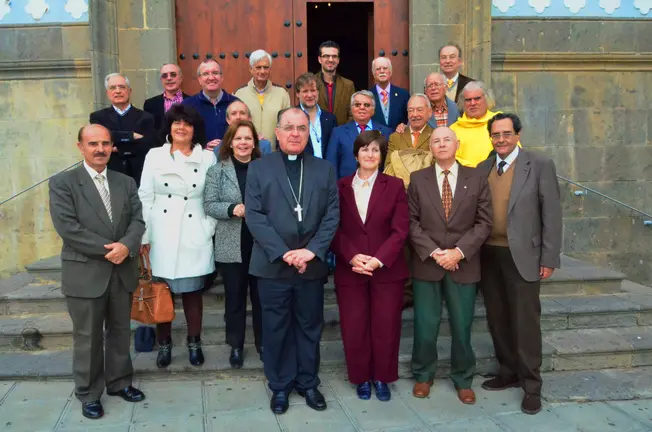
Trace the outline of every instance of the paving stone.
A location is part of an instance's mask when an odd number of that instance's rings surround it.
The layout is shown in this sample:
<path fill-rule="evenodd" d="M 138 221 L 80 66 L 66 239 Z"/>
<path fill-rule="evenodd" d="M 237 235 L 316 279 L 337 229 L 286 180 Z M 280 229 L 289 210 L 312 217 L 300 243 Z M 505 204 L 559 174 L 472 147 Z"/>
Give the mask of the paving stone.
<path fill-rule="evenodd" d="M 8 393 L 9 391 L 13 389 L 16 382 L 12 381 L 0 381 L 0 402 L 2 402 L 5 397 Z"/>
<path fill-rule="evenodd" d="M 155 382 L 143 380 L 141 389 L 147 396 L 146 400 L 135 405 L 135 409 L 133 419 L 134 422 L 144 422 L 151 425 L 160 424 L 160 420 L 175 417 L 184 417 L 185 421 L 194 422 L 194 418 L 199 418 L 203 415 L 202 392 L 202 386 L 200 381 L 175 381 Z M 177 425 L 183 425 L 183 419 L 181 419 Z M 153 429 L 143 429 L 146 430 L 155 430 Z"/>
<path fill-rule="evenodd" d="M 73 397 L 62 418 L 58 425 L 59 429 L 70 430 L 84 430 L 87 428 L 94 428 L 98 426 L 106 427 L 116 425 L 125 425 L 128 427 L 132 420 L 134 409 L 136 404 L 127 402 L 120 398 L 114 397 L 104 396 L 101 401 L 104 409 L 105 415 L 101 420 L 92 420 L 84 417 L 81 412 L 81 402 L 77 399 Z"/>
<path fill-rule="evenodd" d="M 39 400 L 60 399 L 67 399 L 71 397 L 74 389 L 74 384 L 70 381 L 56 381 L 30 382 L 25 381 L 18 382 L 16 386 L 6 399 L 4 403 L 19 403 L 23 402 L 27 403 Z"/>
<path fill-rule="evenodd" d="M 24 432 L 49 431 L 54 429 L 69 399 L 62 397 L 57 398 L 40 399 L 34 399 L 27 402 L 11 402 L 5 401 L 0 407 L 0 425 L 3 432 L 24 431 Z"/>
<path fill-rule="evenodd" d="M 609 405 L 621 411 L 645 425 L 652 430 L 652 400 L 646 400 L 622 401 L 614 401 L 608 402 Z"/>
<path fill-rule="evenodd" d="M 543 385 L 543 393 L 546 400 L 555 402 L 574 401 L 578 402 L 631 399 L 637 397 L 636 390 L 625 384 L 631 380 L 622 370 L 605 370 L 601 371 L 552 372 L 546 375 Z"/>
<path fill-rule="evenodd" d="M 487 417 L 488 418 L 480 418 L 447 423 L 438 423 L 434 429 L 438 432 L 467 432 L 471 431 L 476 432 L 501 432 L 506 431 L 497 422 L 492 419 Z"/>
<path fill-rule="evenodd" d="M 205 413 L 212 414 L 227 411 L 235 411 L 247 409 L 261 409 L 269 407 L 269 399 L 264 382 L 248 380 L 218 380 L 220 381 L 206 382 L 204 387 Z"/>
<path fill-rule="evenodd" d="M 282 416 L 278 416 L 278 420 L 283 430 L 290 432 L 302 432 L 308 430 L 318 432 L 355 432 L 356 428 L 342 408 L 337 402 L 331 402 L 326 410 L 319 412 L 312 409 L 305 405 L 291 406 L 287 412 Z"/>
<path fill-rule="evenodd" d="M 214 413 L 206 416 L 207 432 L 221 432 L 225 431 L 234 432 L 246 432 L 259 431 L 272 432 L 281 430 L 278 425 L 276 416 L 270 411 L 269 406 L 265 408 L 248 410 L 247 412 L 239 411 Z"/>
<path fill-rule="evenodd" d="M 617 410 L 605 403 L 599 402 L 594 403 L 578 404 L 563 404 L 553 408 L 554 412 L 566 423 L 579 430 L 589 432 L 598 431 L 629 432 L 642 432 L 647 429 L 644 425 L 621 411 Z"/>
<path fill-rule="evenodd" d="M 159 432 L 163 430 L 178 432 L 199 432 L 204 430 L 204 417 L 197 415 L 183 413 L 184 415 L 180 417 L 166 417 L 162 412 L 159 417 L 146 422 L 137 422 L 132 425 L 130 431 L 135 432 Z M 170 410 L 171 413 L 182 411 L 181 407 L 177 406 L 174 410 Z M 195 400 L 194 402 L 199 404 L 201 400 Z"/>
<path fill-rule="evenodd" d="M 622 373 L 628 377 L 627 382 L 622 385 L 628 387 L 635 392 L 638 398 L 652 398 L 652 367 L 638 367 L 631 370 L 626 370 Z"/>
<path fill-rule="evenodd" d="M 353 398 L 347 399 L 343 406 L 349 417 L 352 418 L 356 426 L 363 431 L 371 430 L 399 428 L 404 428 L 424 425 L 401 397 L 394 397 L 390 402 L 382 402 L 374 398 L 365 401 L 357 398 Z"/>
<path fill-rule="evenodd" d="M 429 397 L 425 398 L 417 398 L 409 394 L 402 394 L 401 397 L 418 415 L 425 422 L 430 425 L 438 423 L 449 422 L 461 419 L 466 419 L 485 418 L 486 414 L 482 411 L 478 405 L 466 405 L 459 401 L 454 387 L 448 379 L 443 381 L 439 381 L 431 387 L 431 391 Z"/>
<path fill-rule="evenodd" d="M 521 412 L 512 413 L 498 414 L 493 417 L 496 420 L 507 430 L 517 432 L 578 432 L 577 428 L 573 427 L 560 418 L 553 407 L 548 406 L 544 403 L 542 411 L 535 416 L 528 415 Z"/>
<path fill-rule="evenodd" d="M 488 391 L 482 388 L 481 385 L 484 379 L 479 379 L 474 390 L 476 394 L 476 404 L 485 414 L 492 415 L 500 413 L 507 413 L 511 412 L 515 413 L 520 412 L 520 407 L 523 396 L 523 391 L 519 388 L 512 388 L 501 391 Z M 544 378 L 544 387 L 546 382 Z M 544 388 L 544 395 L 545 393 L 545 386 Z"/>
<path fill-rule="evenodd" d="M 100 426 L 101 425 L 86 427 L 82 427 L 60 428 L 56 431 L 60 432 L 123 432 L 129 432 L 130 428 L 130 424 L 108 424 Z M 94 425 L 102 421 L 103 419 L 99 421 L 95 421 Z"/>

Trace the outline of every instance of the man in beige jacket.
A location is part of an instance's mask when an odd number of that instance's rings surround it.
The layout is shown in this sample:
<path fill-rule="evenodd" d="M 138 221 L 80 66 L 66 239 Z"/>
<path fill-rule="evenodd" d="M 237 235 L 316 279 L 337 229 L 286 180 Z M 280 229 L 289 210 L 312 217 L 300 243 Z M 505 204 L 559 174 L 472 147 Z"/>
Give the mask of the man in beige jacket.
<path fill-rule="evenodd" d="M 275 133 L 278 112 L 290 107 L 290 97 L 286 90 L 279 86 L 272 83 L 270 79 L 272 60 L 272 55 L 261 49 L 253 52 L 250 57 L 250 69 L 252 78 L 247 84 L 236 91 L 235 96 L 244 102 L 250 110 L 252 117 L 252 121 L 258 133 L 271 142 L 272 151 L 276 150 L 276 140 Z"/>

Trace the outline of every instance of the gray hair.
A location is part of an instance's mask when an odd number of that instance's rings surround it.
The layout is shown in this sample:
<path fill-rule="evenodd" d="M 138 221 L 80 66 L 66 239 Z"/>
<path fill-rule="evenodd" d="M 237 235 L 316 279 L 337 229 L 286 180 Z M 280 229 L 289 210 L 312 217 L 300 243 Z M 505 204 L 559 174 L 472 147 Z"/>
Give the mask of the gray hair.
<path fill-rule="evenodd" d="M 264 50 L 262 48 L 251 53 L 249 61 L 251 67 L 253 68 L 256 64 L 257 63 L 265 58 L 269 59 L 270 68 L 272 64 L 272 56 Z"/>
<path fill-rule="evenodd" d="M 361 90 L 354 93 L 353 94 L 350 99 L 350 106 L 353 106 L 355 97 L 359 95 L 362 95 L 367 97 L 371 99 L 371 104 L 374 109 L 375 109 L 375 98 L 372 92 L 368 90 Z"/>
<path fill-rule="evenodd" d="M 443 73 L 439 72 L 430 72 L 424 79 L 424 89 L 426 88 L 427 82 L 429 78 L 434 76 L 438 76 L 442 78 L 444 83 L 448 82 L 447 81 L 447 79 Z"/>
<path fill-rule="evenodd" d="M 209 58 L 204 60 L 198 65 L 196 73 L 198 77 L 199 75 L 200 77 L 201 73 L 200 71 L 202 66 L 210 63 L 214 63 L 218 65 L 220 72 L 222 72 L 222 67 L 220 63 L 216 60 L 212 58 Z"/>
<path fill-rule="evenodd" d="M 415 93 L 409 98 L 408 103 L 408 104 L 414 99 L 418 98 L 422 98 L 425 102 L 427 107 L 430 107 L 430 101 L 425 94 L 421 93 Z"/>
<path fill-rule="evenodd" d="M 178 74 L 181 75 L 183 74 L 181 67 L 178 64 L 174 63 L 164 63 L 159 69 L 159 71 L 164 67 L 168 65 L 172 65 L 176 67 L 178 71 Z"/>
<path fill-rule="evenodd" d="M 389 65 L 389 70 L 392 71 L 392 64 L 390 59 L 385 57 L 378 57 L 372 61 L 371 68 L 372 74 L 374 73 L 375 69 L 375 65 L 376 61 L 382 59 L 387 60 L 387 61 Z"/>
<path fill-rule="evenodd" d="M 249 119 L 253 117 L 249 108 L 245 103 L 238 99 L 239 100 L 235 100 L 228 105 L 226 111 L 226 115 L 227 121 L 230 117 L 230 107 L 235 104 L 238 103 L 242 103 L 245 107 L 247 111 Z"/>
<path fill-rule="evenodd" d="M 495 99 L 492 90 L 488 88 L 484 82 L 480 81 L 471 81 L 464 87 L 461 93 L 461 98 L 457 102 L 458 108 L 462 114 L 464 110 L 464 95 L 466 91 L 482 90 L 484 96 L 486 100 L 487 105 L 487 109 L 490 110 L 495 107 Z"/>
<path fill-rule="evenodd" d="M 114 77 L 123 77 L 125 80 L 127 87 L 131 89 L 130 82 L 128 78 L 124 75 L 120 73 L 111 73 L 106 76 L 104 81 L 105 89 L 108 90 L 109 86 L 109 80 Z"/>

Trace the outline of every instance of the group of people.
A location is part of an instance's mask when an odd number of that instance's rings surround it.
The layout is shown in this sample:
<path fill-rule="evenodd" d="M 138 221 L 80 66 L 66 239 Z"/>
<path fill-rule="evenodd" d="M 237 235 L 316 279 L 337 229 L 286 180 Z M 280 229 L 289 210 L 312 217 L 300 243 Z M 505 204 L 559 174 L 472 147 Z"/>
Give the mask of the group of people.
<path fill-rule="evenodd" d="M 250 54 L 251 81 L 231 95 L 222 89 L 223 72 L 219 62 L 207 58 L 196 70 L 202 90 L 192 97 L 181 92 L 182 70 L 175 64 L 164 64 L 159 75 L 165 92 L 146 101 L 142 111 L 130 105 L 131 86 L 124 74 L 109 74 L 104 81 L 111 107 L 93 113 L 78 135 L 78 146 L 85 160 L 78 168 L 55 176 L 50 183 L 51 216 L 62 240 L 62 287 L 73 323 L 75 392 L 88 419 L 102 417 L 102 390 L 134 403 L 146 398 L 132 384 L 129 311 L 138 276 L 138 254 L 149 254 L 153 277 L 166 282 L 173 294 L 181 296 L 186 323 L 189 362 L 196 367 L 204 363 L 201 339 L 204 289 L 219 270 L 225 287 L 226 342 L 231 348 L 229 362 L 233 368 L 243 367 L 248 296 L 251 306 L 255 343 L 272 395 L 269 408 L 278 415 L 288 411 L 290 393 L 295 389 L 315 411 L 328 407 L 319 387 L 320 340 L 323 326 L 324 284 L 329 274 L 328 255 L 335 254 L 335 284 L 348 377 L 360 399 L 391 400 L 390 383 L 397 380 L 402 311 L 406 303 L 414 306 L 413 396 L 428 397 L 437 366 L 437 339 L 445 299 L 451 331 L 451 378 L 461 403 L 475 403 L 472 381 L 476 368 L 470 334 L 478 291 L 482 292 L 500 371 L 481 386 L 489 390 L 523 387 L 522 411 L 533 415 L 541 409 L 541 375 L 540 282 L 559 268 L 562 229 L 560 200 L 554 164 L 549 158 L 520 147 L 521 124 L 518 115 L 493 111 L 493 96 L 485 84 L 460 74 L 462 51 L 453 43 L 439 49 L 441 71 L 426 76 L 423 93 L 414 94 L 391 84 L 392 61 L 380 56 L 371 65 L 375 83 L 372 89 L 356 91 L 351 81 L 337 74 L 340 47 L 330 40 L 319 47 L 319 74 L 304 73 L 296 79 L 297 106 L 291 106 L 288 92 L 270 82 L 272 57 L 261 49 Z M 157 367 L 166 368 L 172 361 L 172 323 L 157 324 Z"/>

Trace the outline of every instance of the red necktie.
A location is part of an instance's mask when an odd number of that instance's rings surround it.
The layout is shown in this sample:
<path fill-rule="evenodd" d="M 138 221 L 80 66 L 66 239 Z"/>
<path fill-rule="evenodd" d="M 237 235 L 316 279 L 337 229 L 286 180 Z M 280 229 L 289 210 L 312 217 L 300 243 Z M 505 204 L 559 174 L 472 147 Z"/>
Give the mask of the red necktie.
<path fill-rule="evenodd" d="M 361 134 L 363 132 L 364 132 L 367 126 L 366 125 L 358 124 L 358 126 L 360 129 Z"/>
<path fill-rule="evenodd" d="M 381 93 L 382 98 L 381 100 L 383 104 L 383 105 L 387 105 L 388 101 L 388 94 L 386 90 L 382 90 Z"/>

